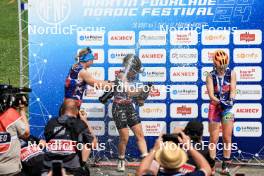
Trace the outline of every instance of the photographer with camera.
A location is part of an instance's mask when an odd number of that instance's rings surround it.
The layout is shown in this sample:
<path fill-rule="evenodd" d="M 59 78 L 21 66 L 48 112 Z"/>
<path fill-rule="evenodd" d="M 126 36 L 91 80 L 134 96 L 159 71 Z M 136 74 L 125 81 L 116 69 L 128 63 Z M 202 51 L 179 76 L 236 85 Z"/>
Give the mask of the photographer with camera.
<path fill-rule="evenodd" d="M 207 146 L 203 146 L 203 140 L 202 142 L 203 132 L 204 128 L 202 123 L 196 120 L 191 120 L 193 121 L 189 121 L 185 127 L 186 128 L 182 128 L 178 127 L 174 129 L 174 133 L 173 134 L 169 134 L 172 136 L 179 133 L 183 131 L 186 135 L 190 137 L 192 144 L 199 153 L 201 153 L 208 162 L 212 169 L 215 165 L 215 161 L 210 155 L 209 150 Z M 192 170 L 197 169 L 199 169 L 195 162 L 194 161 L 190 155 L 189 158 L 187 162 L 190 166 L 193 166 Z M 184 170 L 187 171 L 189 170 Z"/>
<path fill-rule="evenodd" d="M 0 175 L 6 175 L 13 176 L 20 175 L 21 169 L 22 167 L 20 159 L 20 150 L 21 148 L 19 138 L 27 138 L 30 133 L 28 121 L 26 115 L 27 97 L 25 93 L 21 93 L 24 91 L 28 91 L 30 89 L 20 88 L 14 88 L 9 85 L 0 85 L 0 171 Z"/>
<path fill-rule="evenodd" d="M 61 116 L 57 118 L 52 118 L 48 123 L 45 128 L 44 134 L 46 139 L 46 152 L 44 156 L 44 166 L 43 175 L 47 175 L 52 168 L 53 162 L 60 161 L 62 162 L 62 166 L 66 171 L 67 174 L 72 174 L 76 176 L 84 176 L 89 175 L 89 169 L 86 163 L 88 156 L 84 154 L 86 150 L 90 150 L 92 144 L 93 138 L 90 133 L 86 124 L 82 120 L 78 118 L 79 112 L 78 105 L 76 101 L 69 99 L 65 100 L 61 108 Z"/>
<path fill-rule="evenodd" d="M 197 151 L 192 147 L 190 138 L 182 132 L 180 132 L 177 137 L 178 141 L 167 141 L 160 137 L 157 139 L 155 144 L 148 156 L 143 159 L 137 171 L 136 175 L 139 176 L 146 175 L 151 176 L 149 175 L 168 176 L 178 175 L 195 176 L 209 176 L 211 173 L 211 169 L 208 163 L 204 157 Z M 191 156 L 200 169 L 196 171 L 184 174 L 181 171 L 181 167 L 186 163 L 188 159 L 188 155 Z"/>

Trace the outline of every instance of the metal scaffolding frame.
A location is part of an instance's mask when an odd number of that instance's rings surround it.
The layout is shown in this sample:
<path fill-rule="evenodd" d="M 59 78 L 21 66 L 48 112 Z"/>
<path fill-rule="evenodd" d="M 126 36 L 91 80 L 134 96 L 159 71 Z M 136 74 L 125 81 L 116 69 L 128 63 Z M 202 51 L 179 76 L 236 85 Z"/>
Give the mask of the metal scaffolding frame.
<path fill-rule="evenodd" d="M 22 87 L 27 86 L 29 82 L 28 81 L 28 58 L 28 23 L 26 19 L 25 21 L 25 16 L 27 12 L 26 10 L 23 10 L 21 6 L 26 4 L 22 3 L 21 4 L 21 0 L 17 0 L 18 12 L 19 33 L 19 58 L 20 62 L 19 71 L 19 86 Z"/>

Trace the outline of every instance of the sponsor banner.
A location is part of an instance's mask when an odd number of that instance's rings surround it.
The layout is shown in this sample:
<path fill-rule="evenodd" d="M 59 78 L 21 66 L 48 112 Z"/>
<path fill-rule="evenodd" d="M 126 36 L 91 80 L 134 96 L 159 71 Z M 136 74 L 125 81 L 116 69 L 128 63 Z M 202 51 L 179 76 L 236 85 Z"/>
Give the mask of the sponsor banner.
<path fill-rule="evenodd" d="M 108 44 L 114 46 L 130 46 L 135 45 L 135 32 L 133 31 L 109 31 L 108 34 Z"/>
<path fill-rule="evenodd" d="M 239 45 L 258 45 L 262 43 L 262 31 L 260 30 L 235 30 L 233 34 L 234 34 L 233 40 L 234 42 L 234 44 Z"/>
<path fill-rule="evenodd" d="M 122 64 L 123 60 L 124 57 L 128 54 L 135 54 L 135 50 L 133 49 L 109 49 L 108 52 L 108 62 L 114 64 Z"/>
<path fill-rule="evenodd" d="M 171 49 L 170 52 L 170 62 L 176 64 L 184 64 L 188 63 L 186 64 L 197 63 L 198 61 L 198 50 L 196 49 Z"/>
<path fill-rule="evenodd" d="M 253 67 L 235 67 L 234 70 L 236 74 L 237 78 L 237 81 L 242 82 L 252 82 L 256 81 L 254 82 L 261 81 L 262 79 L 262 68 L 260 67 L 255 67 L 251 66 Z"/>
<path fill-rule="evenodd" d="M 234 132 L 234 136 L 239 137 L 261 137 L 262 135 L 262 126 L 261 122 L 236 122 L 235 121 L 233 130 Z"/>
<path fill-rule="evenodd" d="M 262 87 L 259 85 L 237 85 L 236 88 L 236 97 L 234 97 L 238 100 L 260 100 L 262 97 Z M 205 84 L 204 86 L 203 84 L 202 89 L 202 99 L 205 100 L 209 100 L 208 92 Z"/>
<path fill-rule="evenodd" d="M 206 137 L 210 136 L 209 129 L 209 125 L 207 121 L 204 121 L 203 124 L 204 128 L 203 132 L 203 136 L 207 136 Z M 219 136 L 222 136 L 222 127 L 220 123 L 220 131 Z"/>
<path fill-rule="evenodd" d="M 88 118 L 104 118 L 105 114 L 105 105 L 100 103 L 82 103 L 81 108 L 81 109 L 85 110 L 85 111 L 87 114 Z"/>
<path fill-rule="evenodd" d="M 235 103 L 233 109 L 234 107 L 235 117 L 236 118 L 261 118 L 262 114 L 262 105 L 258 103 Z"/>
<path fill-rule="evenodd" d="M 197 67 L 171 67 L 170 70 L 170 78 L 172 82 L 196 82 L 198 79 L 198 71 Z"/>
<path fill-rule="evenodd" d="M 227 48 L 211 48 L 209 49 L 205 48 L 207 49 L 202 49 L 202 56 L 201 54 L 202 62 L 205 63 L 211 63 L 211 64 L 213 63 L 213 59 L 215 51 L 220 50 L 221 50 L 225 51 L 228 55 L 229 56 L 230 56 L 229 49 Z"/>
<path fill-rule="evenodd" d="M 144 106 L 139 107 L 139 116 L 142 118 L 165 118 L 167 113 L 166 112 L 166 104 L 162 103 L 145 103 Z"/>
<path fill-rule="evenodd" d="M 236 92 L 236 97 L 234 97 L 238 100 L 260 100 L 262 97 L 262 89 L 261 85 L 237 85 L 236 88 L 237 89 Z"/>
<path fill-rule="evenodd" d="M 164 67 L 144 67 L 144 71 L 143 73 L 139 75 L 139 80 L 143 82 L 162 82 L 166 81 L 166 68 Z"/>
<path fill-rule="evenodd" d="M 119 136 L 118 131 L 117 129 L 114 121 L 109 121 L 108 126 L 108 134 L 111 136 Z M 134 135 L 131 129 L 129 127 L 129 136 L 134 136 Z"/>
<path fill-rule="evenodd" d="M 203 67 L 201 71 L 201 75 L 202 81 L 204 81 L 205 83 L 207 75 L 210 74 L 210 73 L 213 69 L 213 67 Z"/>
<path fill-rule="evenodd" d="M 77 31 L 77 44 L 81 46 L 100 46 L 104 45 L 104 32 L 98 31 Z"/>
<path fill-rule="evenodd" d="M 91 86 L 87 86 L 86 92 L 85 90 L 83 97 L 83 100 L 98 100 L 98 99 L 102 94 L 103 96 L 104 91 L 102 90 L 97 89 Z"/>
<path fill-rule="evenodd" d="M 201 107 L 202 111 L 201 110 L 202 113 L 202 117 L 204 118 L 208 118 L 209 107 L 209 103 L 204 103 L 204 105 L 203 103 Z M 235 116 L 236 118 L 236 115 Z"/>
<path fill-rule="evenodd" d="M 153 85 L 153 86 L 150 92 L 149 91 L 149 95 L 147 99 L 148 100 L 165 100 L 167 96 L 167 87 L 164 85 Z"/>
<path fill-rule="evenodd" d="M 196 100 L 198 97 L 198 87 L 195 85 L 171 85 L 170 90 L 170 98 L 173 100 Z"/>
<path fill-rule="evenodd" d="M 170 31 L 170 44 L 173 45 L 196 45 L 198 42 L 198 32 L 195 30 L 179 30 L 175 31 Z"/>
<path fill-rule="evenodd" d="M 234 63 L 261 63 L 262 59 L 262 49 L 260 48 L 235 48 L 233 52 L 233 55 Z"/>
<path fill-rule="evenodd" d="M 171 118 L 197 118 L 198 116 L 198 105 L 194 103 L 172 103 L 170 106 L 170 114 Z"/>
<path fill-rule="evenodd" d="M 235 114 L 235 118 L 261 118 L 262 114 L 262 105 L 257 103 L 235 103 L 233 109 L 233 110 Z M 205 103 L 203 104 L 202 105 L 202 117 L 204 118 L 208 118 L 209 104 L 210 103 Z"/>
<path fill-rule="evenodd" d="M 189 121 L 174 121 L 170 123 L 170 133 L 173 133 L 175 128 L 185 128 L 188 122 Z"/>
<path fill-rule="evenodd" d="M 164 31 L 139 31 L 139 41 L 138 41 L 140 46 L 149 45 L 149 46 L 166 45 L 166 32 Z"/>
<path fill-rule="evenodd" d="M 123 69 L 123 67 L 109 67 L 108 70 L 108 80 L 113 81 L 115 80 L 116 75 L 120 73 L 121 69 Z"/>
<path fill-rule="evenodd" d="M 139 58 L 140 58 L 142 63 L 149 64 L 162 64 L 166 63 L 166 50 L 164 49 L 140 49 L 139 52 Z"/>
<path fill-rule="evenodd" d="M 142 125 L 144 136 L 158 136 L 162 133 L 166 133 L 166 122 L 162 121 L 142 121 L 141 123 Z"/>
<path fill-rule="evenodd" d="M 201 90 L 202 95 L 202 99 L 205 100 L 209 100 L 209 97 L 208 92 L 205 84 L 204 86 L 203 84 L 202 88 L 202 92 Z"/>
<path fill-rule="evenodd" d="M 96 136 L 101 136 L 105 135 L 105 122 L 103 121 L 89 121 L 89 124 L 93 131 Z"/>
<path fill-rule="evenodd" d="M 88 70 L 88 71 L 92 76 L 92 77 L 97 79 L 100 80 L 104 80 L 105 78 L 105 71 L 103 67 L 90 67 Z"/>
<path fill-rule="evenodd" d="M 99 64 L 104 63 L 104 50 L 102 49 L 92 49 L 94 57 L 94 59 L 93 63 L 95 64 Z"/>
<path fill-rule="evenodd" d="M 201 40 L 203 45 L 228 45 L 230 42 L 230 31 L 228 30 L 203 30 L 202 33 Z"/>

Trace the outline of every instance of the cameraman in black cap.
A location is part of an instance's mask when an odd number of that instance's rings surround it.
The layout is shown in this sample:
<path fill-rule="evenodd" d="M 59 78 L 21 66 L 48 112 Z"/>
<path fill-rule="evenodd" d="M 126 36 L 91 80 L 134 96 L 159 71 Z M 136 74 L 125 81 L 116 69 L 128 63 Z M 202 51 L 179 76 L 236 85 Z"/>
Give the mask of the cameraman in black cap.
<path fill-rule="evenodd" d="M 188 136 L 189 136 L 191 140 L 193 145 L 198 152 L 201 153 L 208 162 L 212 169 L 213 166 L 214 168 L 215 162 L 215 160 L 210 157 L 209 151 L 207 147 L 203 146 L 202 138 L 203 136 L 203 130 L 204 128 L 202 123 L 196 120 L 194 120 L 188 122 L 185 128 L 175 128 L 174 130 L 174 134 L 176 134 L 182 131 Z M 187 162 L 189 164 L 196 167 L 197 170 L 197 165 L 191 156 L 189 159 Z"/>
<path fill-rule="evenodd" d="M 87 126 L 81 119 L 77 118 L 79 114 L 78 104 L 75 100 L 69 99 L 64 101 L 64 102 L 61 108 L 61 116 L 57 118 L 52 118 L 48 123 L 45 128 L 44 134 L 46 139 L 46 152 L 44 156 L 44 166 L 43 175 L 47 175 L 52 168 L 55 161 L 60 161 L 67 174 L 72 174 L 75 176 L 89 176 L 89 170 L 86 164 L 88 158 L 83 151 L 90 150 L 92 143 L 93 137 L 88 130 Z"/>
<path fill-rule="evenodd" d="M 19 95 L 18 88 L 12 88 L 12 86 L 6 85 L 0 85 L 0 171 L 0 175 L 4 175 L 13 176 L 20 175 L 21 169 L 22 168 L 20 158 L 20 145 L 19 138 L 27 138 L 30 133 L 28 121 L 26 116 L 26 112 L 27 100 L 26 95 L 20 94 Z"/>

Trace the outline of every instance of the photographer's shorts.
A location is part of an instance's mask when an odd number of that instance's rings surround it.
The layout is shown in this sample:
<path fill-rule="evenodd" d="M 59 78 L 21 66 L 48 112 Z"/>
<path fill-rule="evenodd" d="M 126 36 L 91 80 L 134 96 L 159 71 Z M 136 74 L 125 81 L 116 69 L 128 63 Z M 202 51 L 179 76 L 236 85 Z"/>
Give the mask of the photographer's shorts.
<path fill-rule="evenodd" d="M 231 121 L 233 122 L 234 120 L 234 115 L 233 108 L 223 110 L 220 105 L 215 105 L 210 103 L 209 106 L 208 116 L 209 122 L 223 122 L 223 123 Z"/>
<path fill-rule="evenodd" d="M 114 101 L 112 109 L 113 118 L 115 122 L 117 129 L 127 128 L 129 125 L 129 127 L 133 127 L 133 126 L 138 124 L 141 122 L 133 105 L 133 103 L 126 104 L 122 104 L 116 103 Z"/>

